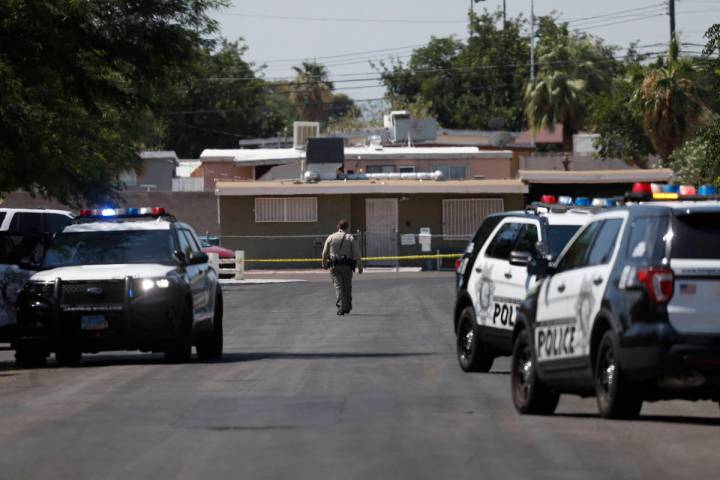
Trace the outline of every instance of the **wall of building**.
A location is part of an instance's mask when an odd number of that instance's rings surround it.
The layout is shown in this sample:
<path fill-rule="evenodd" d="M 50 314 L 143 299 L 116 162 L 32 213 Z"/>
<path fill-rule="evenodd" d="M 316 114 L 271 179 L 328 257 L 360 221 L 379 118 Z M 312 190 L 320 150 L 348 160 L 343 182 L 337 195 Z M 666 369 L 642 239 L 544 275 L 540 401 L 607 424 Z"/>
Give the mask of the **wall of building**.
<path fill-rule="evenodd" d="M 130 192 L 121 192 L 122 200 L 112 203 L 113 206 L 124 207 L 159 206 L 164 207 L 179 219 L 191 225 L 199 235 L 209 234 L 216 235 L 220 233 L 219 225 L 217 221 L 217 201 L 213 192 Z M 4 197 L 1 206 L 8 208 L 49 208 L 64 209 L 77 212 L 76 208 L 64 205 L 58 202 L 37 197 L 34 198 L 26 192 L 15 192 Z"/>
<path fill-rule="evenodd" d="M 204 177 L 204 188 L 206 192 L 214 192 L 216 181 L 251 180 L 254 180 L 254 168 L 251 166 L 238 166 L 231 162 L 213 162 L 203 161 L 203 164 L 192 173 L 192 177 Z"/>
<path fill-rule="evenodd" d="M 168 192 L 172 191 L 172 180 L 174 176 L 175 168 L 174 160 L 169 159 L 144 159 L 142 171 L 137 176 L 136 184 L 127 186 L 127 191 L 147 191 L 150 187 L 150 191 L 163 192 Z"/>
<path fill-rule="evenodd" d="M 521 209 L 524 205 L 523 195 L 517 194 L 495 195 L 468 195 L 425 194 L 417 195 L 318 195 L 318 223 L 254 223 L 254 197 L 220 197 L 221 244 L 227 248 L 244 251 L 247 259 L 270 258 L 319 258 L 325 238 L 334 231 L 339 219 L 346 218 L 351 222 L 350 230 L 354 232 L 366 230 L 365 204 L 367 198 L 398 198 L 398 234 L 418 234 L 421 227 L 429 227 L 434 235 L 431 248 L 446 253 L 461 252 L 467 244 L 466 240 L 442 240 L 442 203 L 443 199 L 466 198 L 503 198 L 505 210 Z M 316 262 L 301 263 L 248 264 L 246 268 L 298 268 L 317 267 Z M 421 253 L 419 245 L 401 246 L 398 238 L 398 255 L 412 255 Z M 402 265 L 425 265 L 427 261 L 413 261 Z"/>

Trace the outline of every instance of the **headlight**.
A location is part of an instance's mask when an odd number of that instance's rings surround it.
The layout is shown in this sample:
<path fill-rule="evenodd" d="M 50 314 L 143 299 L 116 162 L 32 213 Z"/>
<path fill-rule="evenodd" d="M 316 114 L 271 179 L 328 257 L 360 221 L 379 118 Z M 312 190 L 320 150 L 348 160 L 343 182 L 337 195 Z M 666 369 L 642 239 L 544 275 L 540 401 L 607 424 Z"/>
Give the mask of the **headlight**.
<path fill-rule="evenodd" d="M 158 279 L 143 279 L 140 284 L 143 291 L 148 291 L 156 287 L 162 289 L 170 287 L 170 281 L 166 278 L 162 278 Z"/>
<path fill-rule="evenodd" d="M 52 297 L 54 289 L 54 283 L 36 282 L 29 282 L 23 288 L 24 292 L 30 295 L 37 295 L 45 297 Z"/>

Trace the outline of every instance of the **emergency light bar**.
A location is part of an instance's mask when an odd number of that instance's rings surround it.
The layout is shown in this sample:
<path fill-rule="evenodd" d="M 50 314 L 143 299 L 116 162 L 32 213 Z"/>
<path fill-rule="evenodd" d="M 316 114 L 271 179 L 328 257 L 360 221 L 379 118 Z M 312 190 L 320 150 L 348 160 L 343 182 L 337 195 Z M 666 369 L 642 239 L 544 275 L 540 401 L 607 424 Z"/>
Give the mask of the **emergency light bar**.
<path fill-rule="evenodd" d="M 79 215 L 80 218 L 125 218 L 149 216 L 156 217 L 166 215 L 168 215 L 164 207 L 143 207 L 141 208 L 114 208 L 92 209 L 84 209 L 80 210 Z"/>
<path fill-rule="evenodd" d="M 672 184 L 662 185 L 651 183 L 639 182 L 634 184 L 631 191 L 626 196 L 626 200 L 635 201 L 650 201 L 654 200 L 661 201 L 667 201 L 684 200 L 691 201 L 714 200 L 720 200 L 720 196 L 718 196 L 718 189 L 712 185 L 703 185 L 696 189 L 693 185 L 674 185 Z"/>

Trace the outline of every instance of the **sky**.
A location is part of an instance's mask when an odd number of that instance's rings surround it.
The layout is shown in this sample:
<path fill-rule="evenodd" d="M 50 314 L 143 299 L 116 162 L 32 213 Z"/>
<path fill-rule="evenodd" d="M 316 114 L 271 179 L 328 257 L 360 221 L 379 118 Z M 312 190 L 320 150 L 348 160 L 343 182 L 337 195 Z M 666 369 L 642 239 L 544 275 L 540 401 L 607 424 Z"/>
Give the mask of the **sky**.
<path fill-rule="evenodd" d="M 258 66 L 265 65 L 263 76 L 269 79 L 287 79 L 293 76 L 292 66 L 306 60 L 315 60 L 327 66 L 338 92 L 344 92 L 360 103 L 383 97 L 384 89 L 377 80 L 378 75 L 368 62 L 397 58 L 407 61 L 413 49 L 426 44 L 432 36 L 441 37 L 453 35 L 460 39 L 467 38 L 467 15 L 471 0 L 365 0 L 360 2 L 343 0 L 234 0 L 233 5 L 212 15 L 220 22 L 221 34 L 231 40 L 242 39 L 248 48 L 244 58 Z M 638 41 L 644 52 L 657 52 L 666 49 L 669 36 L 669 18 L 667 14 L 667 1 L 653 0 L 534 0 L 535 16 L 554 13 L 561 20 L 571 21 L 570 26 L 603 38 L 609 44 L 625 48 L 633 41 Z M 676 0 L 676 23 L 679 36 L 687 52 L 699 52 L 704 44 L 703 35 L 709 26 L 720 21 L 720 0 Z M 508 17 L 522 14 L 529 18 L 531 0 L 506 0 Z M 503 0 L 486 0 L 474 5 L 475 10 L 502 8 Z"/>

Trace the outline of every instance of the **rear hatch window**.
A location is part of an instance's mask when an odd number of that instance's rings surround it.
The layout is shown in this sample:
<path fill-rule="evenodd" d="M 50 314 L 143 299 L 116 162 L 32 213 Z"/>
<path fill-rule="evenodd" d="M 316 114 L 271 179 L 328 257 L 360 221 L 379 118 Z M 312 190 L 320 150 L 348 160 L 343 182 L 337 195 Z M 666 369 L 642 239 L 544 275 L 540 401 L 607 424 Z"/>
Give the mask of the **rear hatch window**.
<path fill-rule="evenodd" d="M 672 215 L 672 232 L 670 265 L 675 275 L 674 294 L 668 306 L 668 313 L 671 324 L 680 334 L 720 335 L 720 297 L 717 293 L 720 286 L 720 212 L 694 213 L 686 215 Z"/>

